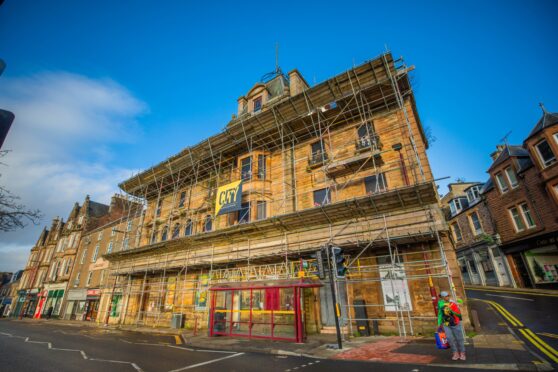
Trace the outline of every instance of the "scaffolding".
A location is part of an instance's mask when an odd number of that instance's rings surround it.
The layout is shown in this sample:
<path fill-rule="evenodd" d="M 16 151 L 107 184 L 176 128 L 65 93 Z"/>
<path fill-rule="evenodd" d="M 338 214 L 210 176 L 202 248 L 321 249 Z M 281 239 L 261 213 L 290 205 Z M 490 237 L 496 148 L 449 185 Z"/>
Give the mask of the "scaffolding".
<path fill-rule="evenodd" d="M 221 133 L 181 152 L 120 184 L 130 199 L 143 205 L 141 212 L 125 218 L 137 221 L 133 249 L 116 251 L 105 256 L 110 260 L 109 277 L 103 288 L 102 317 L 125 324 L 167 326 L 173 313 L 191 314 L 185 325 L 195 331 L 207 322 L 209 307 L 200 299 L 210 286 L 218 283 L 284 280 L 318 280 L 312 253 L 330 243 L 346 249 L 351 264 L 347 278 L 334 280 L 338 295 L 345 288 L 343 321 L 348 336 L 352 336 L 355 318 L 354 291 L 348 287 L 377 283 L 384 285 L 391 277 L 400 276 L 404 282 L 433 279 L 455 292 L 443 242 L 447 228 L 438 206 L 438 197 L 425 154 L 427 142 L 417 115 L 409 75 L 414 67 L 407 67 L 402 59 L 395 60 L 389 52 L 292 96 L 279 97 L 258 113 L 243 113 L 233 119 Z M 248 205 L 248 224 L 241 215 L 213 217 L 215 191 L 218 187 L 240 179 L 244 180 L 244 195 Z M 393 323 L 399 335 L 415 334 L 413 322 L 433 319 L 418 314 L 398 300 L 389 306 L 378 302 L 364 305 L 375 315 L 380 307 L 387 316 L 370 316 L 367 321 Z M 319 145 L 309 155 L 300 147 L 311 140 Z M 365 177 L 372 180 L 369 190 L 361 190 Z M 410 245 L 423 247 L 419 253 L 407 251 Z M 246 168 L 239 154 L 251 155 Z M 321 200 L 316 200 L 316 188 L 325 190 Z M 124 299 L 116 305 L 114 295 Z M 381 257 L 375 253 L 386 250 Z"/>

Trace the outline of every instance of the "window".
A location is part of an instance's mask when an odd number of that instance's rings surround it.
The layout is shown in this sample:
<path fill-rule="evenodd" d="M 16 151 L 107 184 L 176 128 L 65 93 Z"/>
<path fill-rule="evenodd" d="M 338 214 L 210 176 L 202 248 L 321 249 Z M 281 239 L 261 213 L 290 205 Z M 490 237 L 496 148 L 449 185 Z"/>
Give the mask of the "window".
<path fill-rule="evenodd" d="M 168 226 L 165 226 L 162 231 L 161 236 L 161 241 L 166 241 L 168 237 Z"/>
<path fill-rule="evenodd" d="M 180 208 L 184 207 L 186 195 L 186 192 L 184 191 L 182 192 L 181 192 L 180 196 L 179 203 L 178 207 Z"/>
<path fill-rule="evenodd" d="M 524 203 L 520 205 L 520 207 L 522 214 L 527 226 L 527 228 L 532 228 L 536 227 L 535 221 L 534 220 L 531 215 L 530 210 L 527 203 Z"/>
<path fill-rule="evenodd" d="M 378 175 L 374 175 L 370 176 L 364 178 L 365 188 L 366 192 L 368 195 L 386 191 L 387 189 L 387 184 L 386 179 L 384 173 L 379 173 Z"/>
<path fill-rule="evenodd" d="M 238 213 L 238 222 L 239 224 L 248 223 L 250 222 L 251 213 L 250 212 L 250 202 L 246 202 L 241 204 L 241 208 Z"/>
<path fill-rule="evenodd" d="M 78 224 L 80 227 L 83 223 L 84 217 L 83 215 L 79 217 L 78 220 Z"/>
<path fill-rule="evenodd" d="M 542 141 L 535 145 L 538 154 L 542 164 L 544 168 L 547 167 L 556 162 L 556 157 L 547 141 L 543 139 Z"/>
<path fill-rule="evenodd" d="M 476 185 L 471 187 L 467 190 L 467 197 L 469 204 L 471 204 L 476 201 L 480 198 L 480 185 Z"/>
<path fill-rule="evenodd" d="M 155 230 L 152 235 L 151 238 L 151 244 L 152 244 L 156 243 L 158 234 L 158 232 L 159 231 Z"/>
<path fill-rule="evenodd" d="M 457 241 L 461 241 L 462 239 L 462 234 L 459 226 L 458 223 L 452 223 L 451 226 L 454 236 L 455 240 Z"/>
<path fill-rule="evenodd" d="M 325 150 L 325 146 L 323 140 L 319 140 L 311 145 L 311 164 L 316 164 L 323 163 L 327 158 L 327 154 Z"/>
<path fill-rule="evenodd" d="M 498 186 L 502 194 L 508 191 L 508 186 L 502 174 L 500 173 L 496 173 L 495 176 Z"/>
<path fill-rule="evenodd" d="M 509 209 L 509 212 L 512 218 L 516 232 L 520 232 L 524 230 L 525 230 L 525 225 L 523 221 L 523 220 L 519 214 L 518 209 L 517 207 L 513 207 Z"/>
<path fill-rule="evenodd" d="M 252 177 L 252 158 L 251 156 L 245 158 L 241 160 L 241 179 L 244 180 L 250 180 Z"/>
<path fill-rule="evenodd" d="M 260 155 L 262 154 L 258 155 L 258 171 L 257 175 L 258 179 L 266 179 L 266 166 L 267 156 L 265 155 Z"/>
<path fill-rule="evenodd" d="M 192 229 L 193 227 L 192 220 L 188 219 L 185 225 L 184 235 L 187 236 L 193 235 L 192 234 Z"/>
<path fill-rule="evenodd" d="M 100 274 L 99 284 L 101 284 L 102 285 L 104 281 L 105 273 L 106 270 L 102 270 Z"/>
<path fill-rule="evenodd" d="M 156 217 L 159 217 L 161 215 L 162 205 L 162 200 L 159 200 L 157 204 L 156 213 Z"/>
<path fill-rule="evenodd" d="M 325 189 L 315 190 L 313 194 L 314 198 L 314 206 L 320 206 L 330 204 L 331 201 L 329 188 L 323 188 Z"/>
<path fill-rule="evenodd" d="M 125 250 L 127 250 L 129 247 L 129 238 L 125 238 L 123 241 L 123 245 L 122 249 Z"/>
<path fill-rule="evenodd" d="M 87 249 L 87 248 L 83 250 L 85 251 L 83 251 L 81 259 L 80 264 L 82 264 L 86 261 L 85 260 L 87 253 Z"/>
<path fill-rule="evenodd" d="M 126 229 L 128 232 L 132 230 L 132 227 L 133 221 L 128 221 L 127 223 L 127 227 Z"/>
<path fill-rule="evenodd" d="M 71 230 L 71 229 L 73 225 L 73 221 L 71 220 L 67 222 L 67 229 L 70 230 Z"/>
<path fill-rule="evenodd" d="M 258 201 L 257 204 L 257 220 L 262 220 L 266 218 L 266 201 Z"/>
<path fill-rule="evenodd" d="M 483 232 L 479 217 L 477 212 L 475 211 L 469 215 L 469 219 L 471 224 L 473 233 L 474 235 L 478 235 L 482 233 Z"/>
<path fill-rule="evenodd" d="M 72 264 L 72 260 L 71 257 L 68 261 L 67 265 L 64 271 L 64 275 L 68 275 L 70 271 Z"/>
<path fill-rule="evenodd" d="M 80 276 L 81 272 L 78 272 L 74 280 L 74 287 L 78 287 L 79 285 L 80 280 Z"/>
<path fill-rule="evenodd" d="M 106 253 L 109 254 L 112 252 L 113 246 L 113 241 L 110 241 L 107 248 Z"/>
<path fill-rule="evenodd" d="M 553 137 L 555 141 L 557 145 L 558 143 L 558 132 L 556 133 L 555 134 L 554 132 Z"/>
<path fill-rule="evenodd" d="M 93 273 L 94 272 L 90 271 L 88 273 L 86 284 L 86 286 L 89 286 L 91 283 Z"/>
<path fill-rule="evenodd" d="M 462 211 L 463 209 L 468 207 L 468 201 L 466 197 L 459 197 L 451 200 L 449 204 L 451 213 L 452 217 L 453 216 Z"/>
<path fill-rule="evenodd" d="M 177 223 L 176 223 L 173 228 L 172 235 L 172 239 L 175 239 L 179 237 L 180 231 L 180 225 Z"/>
<path fill-rule="evenodd" d="M 505 170 L 506 175 L 508 179 L 510 185 L 512 189 L 516 188 L 518 185 L 518 180 L 516 175 L 512 167 L 507 167 Z"/>
<path fill-rule="evenodd" d="M 204 223 L 204 232 L 208 232 L 212 230 L 212 222 L 211 215 L 207 215 L 205 218 Z"/>
<path fill-rule="evenodd" d="M 259 97 L 254 99 L 253 104 L 254 102 L 254 110 L 252 111 L 256 112 L 260 111 L 262 107 L 262 98 L 261 96 Z"/>
<path fill-rule="evenodd" d="M 99 242 L 103 237 L 103 231 L 100 231 L 98 234 L 98 238 L 97 238 Z"/>
<path fill-rule="evenodd" d="M 117 228 L 116 227 L 112 227 L 111 231 L 111 235 L 110 236 L 112 237 L 116 235 Z"/>
<path fill-rule="evenodd" d="M 100 246 L 101 245 L 97 244 L 94 251 L 91 261 L 92 262 L 96 262 L 97 259 Z"/>

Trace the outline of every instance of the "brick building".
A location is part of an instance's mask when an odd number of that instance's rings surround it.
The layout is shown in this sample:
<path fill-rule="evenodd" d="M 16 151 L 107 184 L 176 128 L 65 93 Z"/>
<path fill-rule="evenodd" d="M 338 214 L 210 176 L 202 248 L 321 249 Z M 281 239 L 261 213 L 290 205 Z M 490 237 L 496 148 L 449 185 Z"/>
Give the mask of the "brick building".
<path fill-rule="evenodd" d="M 448 184 L 449 191 L 442 199 L 445 215 L 450 227 L 464 283 L 476 285 L 495 286 L 513 286 L 513 279 L 510 273 L 510 269 L 504 256 L 500 249 L 500 238 L 496 230 L 495 224 L 486 201 L 483 197 L 484 184 L 479 182 L 461 182 Z"/>
<path fill-rule="evenodd" d="M 558 281 L 558 169 L 556 158 L 558 151 L 558 114 L 549 113 L 543 107 L 543 115 L 521 146 L 499 146 L 493 156 L 494 161 L 488 171 L 490 175 L 490 183 L 484 192 L 486 200 L 494 218 L 496 228 L 501 238 L 502 250 L 506 255 L 517 286 L 526 287 L 556 288 Z"/>

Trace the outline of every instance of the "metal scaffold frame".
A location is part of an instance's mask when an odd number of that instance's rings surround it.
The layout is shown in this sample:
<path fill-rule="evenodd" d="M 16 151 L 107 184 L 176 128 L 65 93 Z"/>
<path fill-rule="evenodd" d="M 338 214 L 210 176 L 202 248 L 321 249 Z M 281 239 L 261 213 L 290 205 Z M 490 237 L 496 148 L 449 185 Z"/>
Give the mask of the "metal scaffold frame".
<path fill-rule="evenodd" d="M 428 205 L 437 203 L 435 195 L 424 201 L 419 187 L 433 183 L 424 167 L 425 155 L 419 151 L 408 109 L 415 109 L 408 73 L 412 71 L 400 60 L 394 61 L 388 53 L 316 86 L 320 94 L 306 91 L 271 106 L 263 113 L 251 116 L 239 115 L 224 131 L 124 182 L 121 187 L 128 190 L 130 199 L 143 205 L 140 213 L 128 213 L 125 221 L 137 221 L 136 240 L 131 251 L 140 252 L 125 264 L 119 251 L 107 256 L 118 264 L 109 267 L 111 280 L 105 282 L 103 290 L 111 293 L 100 307 L 107 320 L 115 292 L 125 297 L 117 321 L 127 324 L 167 325 L 173 312 L 196 311 L 194 298 L 201 290 L 200 278 L 207 273 L 206 287 L 225 281 L 250 281 L 299 278 L 303 269 L 299 264 L 301 258 L 312 263 L 311 253 L 327 242 L 361 252 L 353 258 L 347 279 L 335 281 L 335 288 L 360 282 L 353 272 L 361 274 L 366 270 L 379 270 L 379 265 L 361 265 L 365 254 L 378 246 L 387 247 L 392 273 L 402 266 L 414 270 L 419 263 L 425 266 L 426 260 L 400 261 L 406 254 L 399 252 L 399 243 L 436 242 L 439 248 L 426 250 L 424 254 L 438 253 L 440 258 L 428 260 L 429 271 L 443 269 L 430 275 L 413 273 L 405 276 L 406 280 L 424 280 L 428 278 L 446 278 L 454 291 L 438 231 L 446 228 Z M 217 188 L 242 177 L 237 153 L 274 155 L 271 165 L 266 162 L 263 180 L 255 171 L 251 160 L 249 181 L 262 181 L 247 190 L 247 198 L 251 204 L 256 196 L 267 202 L 274 215 L 246 228 L 239 224 L 210 232 L 196 231 L 213 215 L 211 201 Z M 330 190 L 328 198 L 332 205 L 315 205 L 311 215 L 299 207 L 303 200 L 312 198 L 312 190 L 299 190 L 296 170 L 305 169 L 310 173 L 314 182 Z M 347 166 L 344 150 L 355 142 L 355 138 L 335 144 L 331 136 L 339 130 L 358 130 L 363 127 L 366 131 L 366 143 L 359 152 L 357 165 L 340 175 L 334 172 Z M 362 180 L 363 175 L 376 176 L 379 199 L 384 195 L 398 201 L 396 206 L 382 208 L 374 196 L 345 200 L 341 195 L 349 187 Z M 314 159 L 296 155 L 295 146 L 310 139 L 320 141 L 323 151 L 316 167 L 311 166 Z M 395 319 L 399 335 L 413 334 L 413 314 L 396 304 Z M 384 179 L 394 172 L 403 174 L 404 186 L 387 190 Z M 379 137 L 397 136 L 401 139 L 400 148 L 382 149 Z M 346 297 L 346 315 L 343 321 L 352 335 L 354 307 Z M 291 226 L 307 221 L 306 233 L 315 237 L 301 241 Z M 204 237 L 228 242 L 226 251 L 212 243 L 201 248 Z M 394 116 L 398 119 L 380 129 L 374 127 L 374 121 Z M 208 308 L 196 316 L 194 330 L 208 319 Z M 398 151 L 400 157 L 388 162 L 380 161 L 382 154 Z M 330 212 L 336 205 L 349 209 L 350 217 Z M 190 236 L 180 232 L 189 225 L 197 230 Z M 403 221 L 410 209 L 415 213 L 415 220 Z M 205 204 L 194 209 L 193 202 L 205 197 Z M 280 186 L 281 192 L 270 193 L 272 182 Z M 413 161 L 409 164 L 404 164 L 402 152 Z M 307 270 L 303 276 L 315 278 L 315 272 Z M 370 283 L 382 280 L 370 277 Z M 330 231 L 325 237 L 321 230 Z M 279 252 L 283 259 L 277 262 Z M 211 217 L 212 226 L 217 222 Z M 129 237 L 126 231 L 122 239 Z M 368 304 L 379 307 L 386 305 Z"/>

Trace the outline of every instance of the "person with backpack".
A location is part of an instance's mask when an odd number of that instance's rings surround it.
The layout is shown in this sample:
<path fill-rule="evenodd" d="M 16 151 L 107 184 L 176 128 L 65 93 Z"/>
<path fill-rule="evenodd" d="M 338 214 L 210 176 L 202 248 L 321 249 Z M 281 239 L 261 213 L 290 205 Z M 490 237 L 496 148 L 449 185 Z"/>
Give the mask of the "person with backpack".
<path fill-rule="evenodd" d="M 447 291 L 442 291 L 440 294 L 440 299 L 438 303 L 438 327 L 443 326 L 448 342 L 453 353 L 452 360 L 466 360 L 463 329 L 461 323 L 462 317 L 461 312 L 456 302 L 450 299 L 450 297 Z"/>

